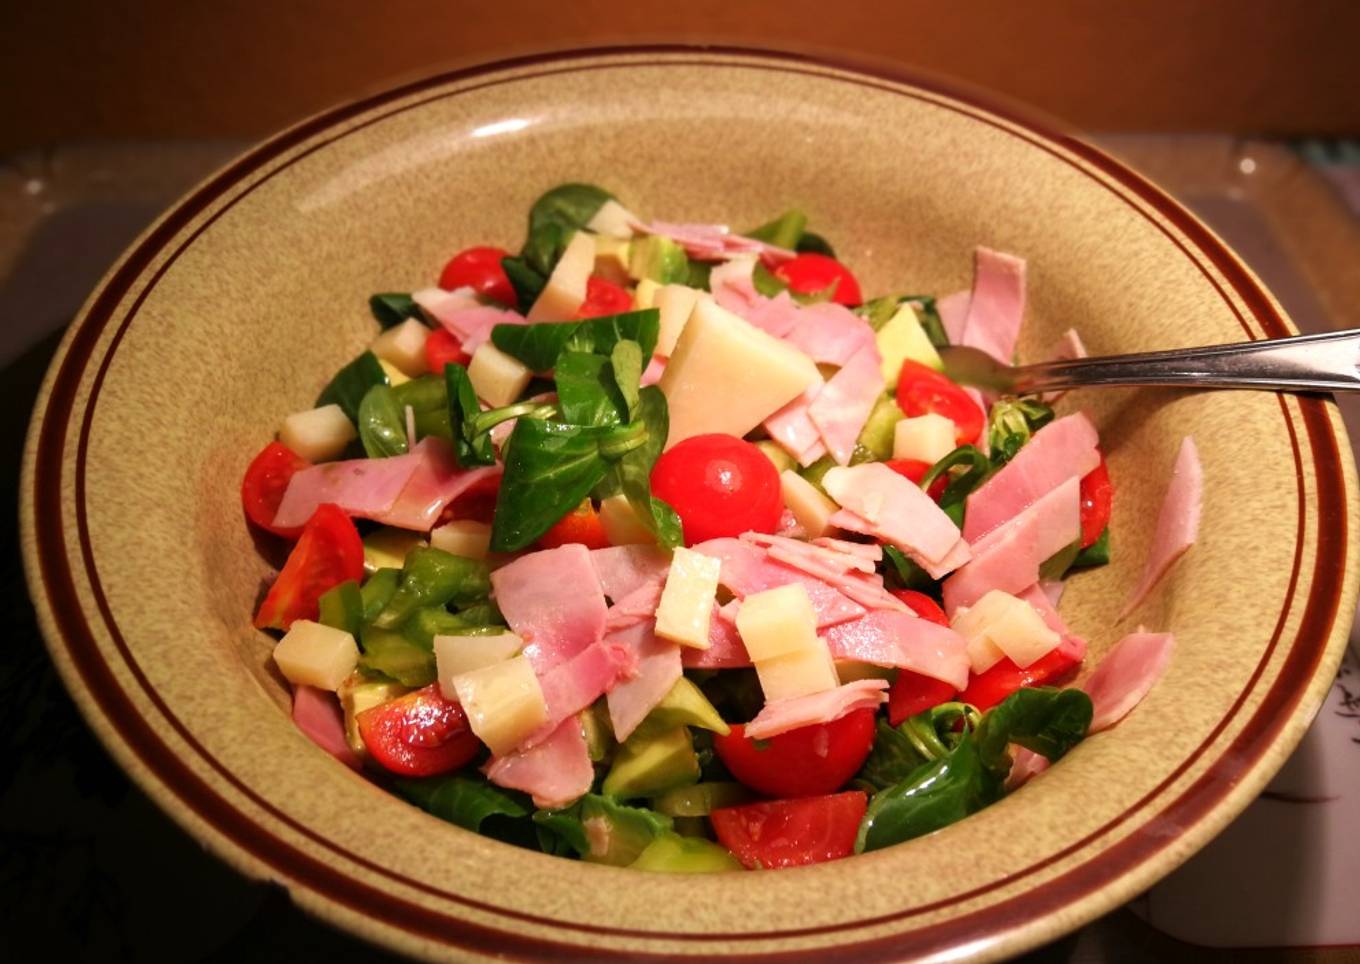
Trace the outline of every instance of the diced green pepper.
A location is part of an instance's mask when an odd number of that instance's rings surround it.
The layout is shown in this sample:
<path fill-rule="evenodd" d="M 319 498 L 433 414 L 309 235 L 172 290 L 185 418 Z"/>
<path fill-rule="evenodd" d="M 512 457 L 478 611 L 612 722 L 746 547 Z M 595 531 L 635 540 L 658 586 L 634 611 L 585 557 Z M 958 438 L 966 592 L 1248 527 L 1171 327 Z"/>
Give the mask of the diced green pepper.
<path fill-rule="evenodd" d="M 355 581 L 350 580 L 337 585 L 322 595 L 319 600 L 320 615 L 318 620 L 323 624 L 349 633 L 357 639 L 364 622 L 364 608 L 361 590 Z"/>

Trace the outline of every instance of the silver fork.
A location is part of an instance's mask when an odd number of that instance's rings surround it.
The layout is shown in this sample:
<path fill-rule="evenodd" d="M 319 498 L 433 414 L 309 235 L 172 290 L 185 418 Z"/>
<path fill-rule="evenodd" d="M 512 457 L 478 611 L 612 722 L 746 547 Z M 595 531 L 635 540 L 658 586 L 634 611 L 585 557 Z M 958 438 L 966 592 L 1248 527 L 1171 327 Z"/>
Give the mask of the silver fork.
<path fill-rule="evenodd" d="M 1093 386 L 1172 386 L 1186 388 L 1237 388 L 1296 391 L 1360 392 L 1360 329 L 1241 343 L 1112 356 L 1046 362 L 1022 366 L 1006 366 L 978 349 L 954 345 L 940 350 L 946 373 L 960 383 L 1003 393 L 1017 395 Z"/>

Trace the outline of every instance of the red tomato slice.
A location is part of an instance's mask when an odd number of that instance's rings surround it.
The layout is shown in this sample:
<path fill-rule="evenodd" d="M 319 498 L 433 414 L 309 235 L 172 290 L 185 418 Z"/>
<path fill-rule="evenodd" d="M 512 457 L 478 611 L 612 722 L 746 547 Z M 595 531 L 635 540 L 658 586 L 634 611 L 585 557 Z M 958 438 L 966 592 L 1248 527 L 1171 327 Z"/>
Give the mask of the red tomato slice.
<path fill-rule="evenodd" d="M 756 791 L 775 797 L 804 797 L 824 795 L 836 791 L 853 777 L 869 754 L 873 743 L 875 710 L 862 708 L 829 723 L 801 727 L 759 742 L 744 736 L 744 725 L 734 724 L 728 736 L 714 736 L 714 748 L 723 763 L 737 780 Z"/>
<path fill-rule="evenodd" d="M 1023 670 L 1007 657 L 982 674 L 971 674 L 968 687 L 956 698 L 961 702 L 970 704 L 984 711 L 998 704 L 1021 687 L 1046 685 L 1060 680 L 1081 665 L 1081 659 L 1069 644 L 1065 642 Z"/>
<path fill-rule="evenodd" d="M 910 480 L 919 486 L 921 482 L 932 467 L 930 463 L 919 460 L 909 459 L 891 459 L 882 463 L 887 467 Z M 947 487 L 949 481 L 947 473 L 943 473 L 932 482 L 926 493 L 933 499 L 938 502 Z"/>
<path fill-rule="evenodd" d="M 907 417 L 914 417 L 934 413 L 951 419 L 956 424 L 956 445 L 976 443 L 984 427 L 985 416 L 982 410 L 964 390 L 941 373 L 921 363 L 909 359 L 904 361 L 897 385 L 897 402 Z"/>
<path fill-rule="evenodd" d="M 661 455 L 656 462 L 651 475 L 652 493 L 674 507 L 682 522 L 687 546 L 718 537 L 735 536 L 748 531 L 772 533 L 777 529 L 783 506 L 779 475 L 772 462 L 753 444 L 726 434 L 692 436 Z"/>
<path fill-rule="evenodd" d="M 250 463 L 241 485 L 241 497 L 244 510 L 251 523 L 272 533 L 289 538 L 297 538 L 303 527 L 277 527 L 272 523 L 292 476 L 300 470 L 310 467 L 311 463 L 297 455 L 281 443 L 273 442 L 266 446 Z"/>
<path fill-rule="evenodd" d="M 265 598 L 255 618 L 254 625 L 258 628 L 287 629 L 296 619 L 314 619 L 319 615 L 319 597 L 338 584 L 349 580 L 360 581 L 363 576 L 363 546 L 359 535 L 351 519 L 335 505 L 325 504 L 318 507 L 303 529 L 284 566 Z"/>
<path fill-rule="evenodd" d="M 585 300 L 577 311 L 577 318 L 582 319 L 607 316 L 627 312 L 632 309 L 633 301 L 632 296 L 627 290 L 616 284 L 592 275 L 587 281 L 587 292 Z"/>
<path fill-rule="evenodd" d="M 472 520 L 488 524 L 493 521 L 501 476 L 483 477 L 462 493 L 444 509 L 438 521 L 439 526 L 454 520 Z"/>
<path fill-rule="evenodd" d="M 444 328 L 435 328 L 428 336 L 425 343 L 425 355 L 429 372 L 441 376 L 446 365 L 451 363 L 466 366 L 471 358 L 463 349 L 461 342 Z"/>
<path fill-rule="evenodd" d="M 925 675 L 902 669 L 889 691 L 888 718 L 891 725 L 896 726 L 908 718 L 951 700 L 957 692 L 952 685 Z"/>
<path fill-rule="evenodd" d="M 710 819 L 719 841 L 749 869 L 767 869 L 807 865 L 846 857 L 852 853 L 859 826 L 867 809 L 867 795 L 861 791 L 848 791 L 832 795 L 788 800 L 777 800 L 713 810 Z"/>
<path fill-rule="evenodd" d="M 436 683 L 387 703 L 361 712 L 356 718 L 360 734 L 372 758 L 387 770 L 401 775 L 420 777 L 441 774 L 463 767 L 478 754 L 481 744 L 471 730 L 466 715 L 458 703 L 445 698 Z"/>
<path fill-rule="evenodd" d="M 1080 480 L 1080 513 L 1082 533 L 1082 548 L 1088 547 L 1097 541 L 1109 522 L 1112 510 L 1113 488 L 1109 476 L 1106 462 L 1103 455 L 1098 466 Z"/>
<path fill-rule="evenodd" d="M 463 287 L 470 287 L 480 294 L 508 306 L 515 306 L 517 301 L 515 292 L 501 264 L 501 259 L 508 256 L 508 252 L 497 247 L 481 246 L 466 249 L 458 253 L 443 267 L 438 286 L 448 291 Z"/>
<path fill-rule="evenodd" d="M 589 499 L 585 499 L 577 508 L 566 515 L 551 527 L 538 541 L 539 548 L 548 549 L 574 543 L 582 544 L 591 549 L 607 548 L 610 544 L 607 538 L 599 514 Z"/>
<path fill-rule="evenodd" d="M 938 603 L 931 597 L 921 592 L 904 589 L 890 590 L 891 594 L 903 602 L 915 612 L 917 616 L 943 626 L 949 626 L 949 621 L 945 613 Z"/>
<path fill-rule="evenodd" d="M 813 294 L 824 291 L 834 283 L 836 287 L 830 300 L 852 307 L 862 303 L 861 289 L 855 277 L 846 266 L 833 258 L 819 253 L 803 253 L 777 266 L 773 271 L 774 275 L 784 281 L 793 292 L 800 294 Z"/>

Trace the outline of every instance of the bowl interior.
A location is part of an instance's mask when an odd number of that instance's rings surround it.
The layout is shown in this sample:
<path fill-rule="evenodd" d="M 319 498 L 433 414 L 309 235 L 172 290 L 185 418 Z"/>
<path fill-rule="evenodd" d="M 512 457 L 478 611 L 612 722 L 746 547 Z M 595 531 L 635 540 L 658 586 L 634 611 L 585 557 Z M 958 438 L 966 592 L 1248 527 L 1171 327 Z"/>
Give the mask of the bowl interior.
<path fill-rule="evenodd" d="M 947 98 L 825 69 L 744 57 L 636 55 L 530 65 L 435 84 L 352 114 L 262 160 L 204 202 L 131 285 L 102 337 L 77 405 L 88 417 L 80 494 L 95 580 L 82 573 L 78 588 L 90 599 L 96 582 L 124 647 L 116 675 L 182 760 L 237 810 L 310 859 L 420 906 L 484 925 L 546 934 L 596 947 L 687 947 L 677 933 L 790 932 L 786 947 L 824 946 L 960 921 L 1061 878 L 1145 829 L 1163 804 L 1209 772 L 1276 676 L 1301 618 L 1299 562 L 1316 549 L 1299 509 L 1316 491 L 1297 403 L 1266 394 L 1104 390 L 1069 394 L 1061 408 L 1087 410 L 1099 426 L 1116 488 L 1112 566 L 1073 578 L 1061 611 L 1097 657 L 1136 623 L 1174 632 L 1179 643 L 1167 674 L 1125 723 L 1084 743 L 1059 766 L 1001 804 L 926 839 L 849 861 L 799 871 L 705 879 L 703 902 L 688 879 L 633 875 L 520 851 L 445 825 L 373 787 L 311 746 L 288 721 L 286 687 L 269 665 L 270 638 L 250 628 L 250 614 L 273 570 L 243 523 L 236 487 L 244 467 L 288 413 L 308 407 L 331 373 L 373 338 L 367 295 L 429 286 L 449 254 L 473 242 L 518 247 L 532 199 L 562 180 L 596 181 L 644 217 L 753 226 L 796 204 L 858 274 L 866 294 L 908 291 L 943 294 L 968 286 L 975 244 L 1017 253 L 1029 260 L 1029 299 L 1021 357 L 1038 360 L 1069 326 L 1098 354 L 1255 338 L 1262 331 L 1208 259 L 1191 250 L 1162 212 L 1067 150 Z M 1174 452 L 1185 434 L 1196 437 L 1208 482 L 1201 542 L 1129 621 L 1115 619 L 1140 569 Z M 1060 913 L 1040 920 L 996 914 L 1035 941 L 1132 895 L 1209 835 L 1182 827 L 1141 859 L 1071 889 Z M 433 954 L 429 937 L 391 936 L 406 925 L 338 907 L 302 885 L 299 899 L 359 930 Z M 214 844 L 255 873 L 290 876 L 242 854 L 204 817 L 166 791 L 157 795 Z M 100 650 L 119 650 L 112 630 L 98 629 Z"/>

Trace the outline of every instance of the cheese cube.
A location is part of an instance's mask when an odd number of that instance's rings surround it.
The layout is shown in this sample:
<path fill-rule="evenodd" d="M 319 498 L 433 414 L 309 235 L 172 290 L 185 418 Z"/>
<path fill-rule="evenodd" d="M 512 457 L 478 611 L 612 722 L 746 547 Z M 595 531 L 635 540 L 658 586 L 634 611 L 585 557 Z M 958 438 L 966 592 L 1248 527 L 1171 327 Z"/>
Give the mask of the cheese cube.
<path fill-rule="evenodd" d="M 526 738 L 547 721 L 548 713 L 541 686 L 527 658 L 522 655 L 453 677 L 451 682 L 456 698 L 467 715 L 471 729 L 497 756 L 511 752 Z"/>
<path fill-rule="evenodd" d="M 655 544 L 655 536 L 638 517 L 632 505 L 623 494 L 619 493 L 602 500 L 600 506 L 599 515 L 606 539 L 614 546 L 638 544 Z"/>
<path fill-rule="evenodd" d="M 527 317 L 530 322 L 565 321 L 573 319 L 585 299 L 588 279 L 594 267 L 595 257 L 595 242 L 593 236 L 584 231 L 577 231 L 572 237 L 538 298 L 531 307 Z"/>
<path fill-rule="evenodd" d="M 431 330 L 415 319 L 407 319 L 400 324 L 386 330 L 373 341 L 371 349 L 379 359 L 387 361 L 411 379 L 428 371 L 425 352 L 425 344 Z"/>
<path fill-rule="evenodd" d="M 509 631 L 492 635 L 437 635 L 432 639 L 438 680 L 442 694 L 449 699 L 456 699 L 455 677 L 505 661 L 519 654 L 523 647 L 523 640 L 517 635 Z"/>
<path fill-rule="evenodd" d="M 629 239 L 634 235 L 633 225 L 639 223 L 639 219 L 630 211 L 615 200 L 611 199 L 604 202 L 586 225 L 587 230 L 612 238 Z"/>
<path fill-rule="evenodd" d="M 763 692 L 767 701 L 793 698 L 836 688 L 840 683 L 835 665 L 825 645 L 819 649 L 796 652 L 755 663 L 756 672 Z"/>
<path fill-rule="evenodd" d="M 717 589 L 721 565 L 720 560 L 682 547 L 675 549 L 666 581 L 656 613 L 655 632 L 657 636 L 692 648 L 705 649 L 709 648 L 709 624 Z"/>
<path fill-rule="evenodd" d="M 657 352 L 668 358 L 674 350 L 676 343 L 698 300 L 703 292 L 694 288 L 678 284 L 667 284 L 660 287 L 655 296 L 654 304 L 660 313 Z"/>
<path fill-rule="evenodd" d="M 913 459 L 933 465 L 956 448 L 956 427 L 954 422 L 946 417 L 933 413 L 901 419 L 895 426 L 893 459 Z"/>
<path fill-rule="evenodd" d="M 518 360 L 495 347 L 489 340 L 477 348 L 470 361 L 467 370 L 468 376 L 477 396 L 494 408 L 509 405 L 517 399 L 527 386 L 533 373 Z"/>
<path fill-rule="evenodd" d="M 394 387 L 412 380 L 403 373 L 403 372 L 390 362 L 383 359 L 379 358 L 379 364 L 388 378 L 389 385 Z"/>
<path fill-rule="evenodd" d="M 655 280 L 644 278 L 638 282 L 634 292 L 633 306 L 635 310 L 642 310 L 655 307 L 655 299 L 661 287 Z"/>
<path fill-rule="evenodd" d="M 973 673 L 978 674 L 985 672 L 1003 659 L 1005 654 L 987 635 L 980 635 L 967 640 L 966 652 L 970 662 L 970 667 Z"/>
<path fill-rule="evenodd" d="M 952 622 L 952 628 L 967 640 L 969 656 L 975 672 L 982 672 L 1007 656 L 1021 668 L 1027 667 L 1060 644 L 1061 636 L 1047 626 L 1038 612 L 1023 600 L 999 590 L 992 590 L 982 597 L 974 606 L 959 613 Z"/>
<path fill-rule="evenodd" d="M 593 271 L 595 275 L 619 285 L 631 284 L 632 280 L 628 272 L 628 266 L 631 249 L 630 241 L 607 237 L 596 237 L 595 242 L 595 257 Z"/>
<path fill-rule="evenodd" d="M 363 537 L 364 567 L 366 572 L 371 573 L 382 568 L 401 568 L 407 555 L 412 549 L 426 544 L 419 534 L 411 531 L 389 527 L 385 527 L 374 531 Z"/>
<path fill-rule="evenodd" d="M 670 423 L 667 448 L 699 434 L 724 433 L 740 437 L 822 378 L 810 357 L 717 305 L 708 295 L 699 298 L 677 342 L 659 384 L 669 403 Z"/>
<path fill-rule="evenodd" d="M 280 671 L 289 682 L 299 685 L 308 685 L 331 691 L 336 690 L 357 667 L 360 652 L 351 633 L 308 620 L 296 620 L 273 650 L 273 658 Z"/>
<path fill-rule="evenodd" d="M 816 615 L 806 590 L 800 583 L 791 584 L 749 595 L 742 602 L 736 617 L 736 627 L 753 662 L 757 663 L 783 656 L 819 650 L 826 653 L 826 643 L 816 636 Z"/>
<path fill-rule="evenodd" d="M 312 462 L 328 461 L 339 456 L 350 442 L 357 438 L 357 431 L 338 404 L 330 404 L 316 408 L 292 414 L 285 418 L 279 432 L 279 441 L 305 460 Z"/>
<path fill-rule="evenodd" d="M 1014 602 L 1020 602 L 1017 598 L 1010 594 L 1000 590 L 991 590 L 984 595 L 971 607 L 960 609 L 951 620 L 951 628 L 967 640 L 984 634 L 987 625 L 1005 613 Z"/>
<path fill-rule="evenodd" d="M 786 506 L 806 532 L 809 538 L 824 536 L 830 527 L 829 518 L 840 508 L 810 482 L 792 469 L 781 472 L 780 476 L 783 499 Z"/>
<path fill-rule="evenodd" d="M 454 555 L 477 560 L 485 559 L 488 553 L 491 536 L 491 528 L 489 524 L 473 520 L 455 520 L 433 530 L 430 534 L 430 545 Z"/>

